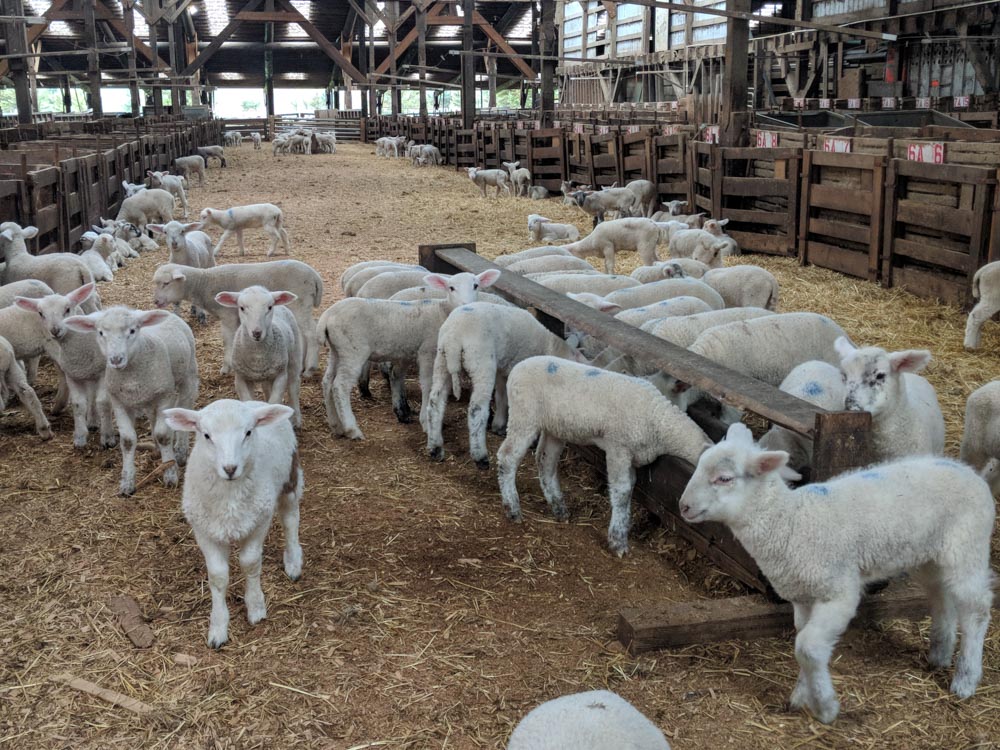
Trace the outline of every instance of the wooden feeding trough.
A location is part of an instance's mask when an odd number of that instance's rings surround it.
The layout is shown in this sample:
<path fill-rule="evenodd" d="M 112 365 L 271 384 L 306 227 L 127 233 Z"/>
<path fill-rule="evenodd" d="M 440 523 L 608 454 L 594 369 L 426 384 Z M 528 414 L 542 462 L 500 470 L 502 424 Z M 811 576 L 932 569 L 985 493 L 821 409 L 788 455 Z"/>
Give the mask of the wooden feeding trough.
<path fill-rule="evenodd" d="M 805 474 L 809 481 L 820 481 L 869 463 L 870 415 L 864 412 L 829 412 L 794 397 L 766 383 L 750 378 L 574 301 L 518 275 L 505 271 L 490 289 L 522 307 L 533 309 L 541 323 L 560 335 L 566 325 L 610 343 L 623 352 L 647 362 L 729 404 L 811 439 L 815 458 Z M 723 571 L 760 595 L 624 610 L 619 614 L 618 637 L 633 652 L 697 642 L 779 634 L 792 626 L 791 605 L 779 602 L 755 562 L 724 525 L 712 523 L 690 525 L 679 516 L 678 501 L 695 467 L 672 456 L 664 456 L 637 471 L 634 497 Z M 441 273 L 479 272 L 498 267 L 475 253 L 475 245 L 420 245 L 419 262 L 428 270 Z M 900 617 L 924 614 L 923 599 L 908 592 L 895 594 L 891 589 L 861 606 L 859 618 Z M 690 414 L 714 441 L 722 438 L 726 427 L 706 411 Z M 583 449 L 584 457 L 603 469 L 603 454 L 595 449 Z"/>

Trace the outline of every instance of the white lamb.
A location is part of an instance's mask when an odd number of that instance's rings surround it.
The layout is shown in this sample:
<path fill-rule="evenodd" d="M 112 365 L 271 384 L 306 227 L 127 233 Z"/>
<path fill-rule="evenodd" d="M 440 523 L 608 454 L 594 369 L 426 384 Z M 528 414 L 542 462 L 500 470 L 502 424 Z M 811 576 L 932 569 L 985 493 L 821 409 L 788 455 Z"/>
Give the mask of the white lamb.
<path fill-rule="evenodd" d="M 46 283 L 55 293 L 66 294 L 93 281 L 93 275 L 86 263 L 77 255 L 70 253 L 54 253 L 37 256 L 29 254 L 25 240 L 35 237 L 38 233 L 38 229 L 32 226 L 22 227 L 12 222 L 0 223 L 0 259 L 4 264 L 0 273 L 0 282 L 7 284 L 17 281 L 33 279 Z M 92 298 L 85 303 L 84 310 L 90 312 L 98 309 L 99 303 Z"/>
<path fill-rule="evenodd" d="M 224 147 L 219 145 L 209 145 L 195 148 L 197 152 L 204 160 L 206 168 L 212 158 L 218 159 L 220 163 L 220 167 L 225 168 L 227 163 L 224 153 Z"/>
<path fill-rule="evenodd" d="M 654 724 L 629 703 L 614 693 L 602 689 L 563 696 L 541 704 L 525 716 L 513 731 L 506 750 L 670 750 L 670 746 L 663 734 Z"/>
<path fill-rule="evenodd" d="M 995 261 L 981 267 L 974 275 L 972 285 L 971 292 L 973 299 L 979 300 L 969 314 L 965 333 L 964 346 L 968 349 L 976 349 L 980 347 L 982 325 L 993 317 L 1000 309 L 1000 261 Z"/>
<path fill-rule="evenodd" d="M 962 461 L 967 463 L 977 470 L 989 483 L 994 494 L 1000 490 L 1000 381 L 991 381 L 973 392 L 967 400 L 960 456 Z"/>
<path fill-rule="evenodd" d="M 662 210 L 653 214 L 651 218 L 657 221 L 665 221 L 670 220 L 670 217 L 680 214 L 680 209 L 688 205 L 688 201 L 672 200 L 662 204 L 665 210 Z"/>
<path fill-rule="evenodd" d="M 501 268 L 505 268 L 513 264 L 528 259 L 552 255 L 568 256 L 571 254 L 561 246 L 542 246 L 513 253 L 501 255 L 493 259 L 493 263 Z"/>
<path fill-rule="evenodd" d="M 192 175 L 197 174 L 199 178 L 199 186 L 204 186 L 205 182 L 206 157 L 199 155 L 190 155 L 192 156 L 179 157 L 174 160 L 174 167 L 177 173 L 184 176 L 190 182 Z M 225 161 L 222 159 L 222 166 L 225 166 Z"/>
<path fill-rule="evenodd" d="M 521 275 L 540 273 L 562 272 L 582 270 L 590 274 L 596 270 L 586 260 L 572 256 L 542 256 L 535 258 L 530 258 L 510 265 L 504 270 Z"/>
<path fill-rule="evenodd" d="M 365 270 L 382 266 L 399 267 L 407 267 L 411 268 L 416 267 L 412 264 L 406 264 L 394 261 L 380 260 L 374 260 L 370 261 L 363 261 L 355 263 L 350 266 L 344 271 L 339 280 L 341 289 L 346 290 L 347 284 L 355 274 Z"/>
<path fill-rule="evenodd" d="M 177 175 L 172 175 L 166 172 L 158 171 L 147 171 L 147 175 L 150 180 L 150 187 L 163 189 L 172 194 L 176 199 L 180 201 L 182 208 L 182 217 L 186 219 L 189 215 L 189 209 L 184 186 L 184 177 Z"/>
<path fill-rule="evenodd" d="M 356 439 L 364 438 L 351 409 L 350 393 L 369 361 L 392 362 L 395 376 L 393 383 L 393 407 L 398 419 L 408 421 L 408 408 L 402 388 L 402 374 L 411 362 L 417 362 L 421 392 L 420 423 L 425 425 L 438 332 L 450 312 L 458 306 L 476 301 L 478 290 L 492 285 L 500 275 L 500 270 L 491 269 L 476 276 L 462 272 L 449 278 L 433 274 L 425 277 L 425 284 L 448 293 L 444 300 L 422 300 L 418 302 L 349 298 L 332 305 L 320 318 L 319 329 L 331 350 L 323 385 L 328 422 L 334 434 Z"/>
<path fill-rule="evenodd" d="M 931 359 L 931 352 L 924 350 L 911 350 L 889 353 L 878 347 L 856 348 L 845 338 L 836 339 L 835 347 L 846 388 L 845 407 L 853 411 L 869 411 L 872 415 L 871 447 L 873 460 L 884 461 L 915 455 L 933 454 L 942 455 L 944 450 L 945 428 L 943 416 L 933 386 L 924 378 L 915 374 L 925 368 Z"/>
<path fill-rule="evenodd" d="M 706 302 L 712 309 L 719 310 L 725 308 L 725 302 L 719 293 L 699 279 L 689 278 L 678 278 L 676 279 L 667 279 L 613 292 L 604 296 L 608 301 L 618 305 L 624 309 L 643 307 L 668 299 L 681 296 L 694 296 Z"/>
<path fill-rule="evenodd" d="M 258 132 L 250 132 L 250 138 L 252 142 L 254 150 L 262 150 L 262 135 Z"/>
<path fill-rule="evenodd" d="M 530 170 L 526 168 L 520 168 L 520 161 L 514 162 L 502 162 L 502 166 L 508 170 L 510 182 L 513 188 L 513 193 L 515 197 L 526 197 L 529 189 L 532 177 Z"/>
<path fill-rule="evenodd" d="M 130 183 L 123 180 L 121 184 L 125 194 L 125 197 L 131 197 L 138 194 L 140 192 L 146 190 L 148 186 L 143 183 Z"/>
<path fill-rule="evenodd" d="M 421 285 L 424 281 L 428 272 L 423 269 L 395 269 L 385 271 L 376 275 L 363 284 L 357 291 L 355 296 L 363 298 L 382 299 L 388 299 L 398 292 L 405 289 Z M 353 278 L 351 285 L 353 289 Z"/>
<path fill-rule="evenodd" d="M 656 251 L 657 244 L 662 240 L 661 229 L 651 220 L 643 218 L 625 218 L 601 222 L 587 237 L 562 247 L 578 257 L 599 256 L 604 258 L 605 271 L 609 274 L 614 273 L 615 259 L 616 252 L 636 251 L 643 265 L 652 265 L 659 260 Z"/>
<path fill-rule="evenodd" d="M 208 637 L 209 648 L 221 648 L 228 640 L 229 611 L 226 603 L 231 545 L 237 547 L 240 565 L 246 580 L 244 597 L 249 624 L 254 625 L 267 617 L 266 601 L 260 584 L 263 546 L 276 509 L 279 513 L 285 536 L 284 571 L 293 582 L 301 576 L 303 558 L 298 536 L 299 507 L 304 487 L 295 434 L 288 419 L 294 411 L 285 405 L 220 399 L 197 411 L 175 407 L 166 411 L 167 424 L 187 438 L 187 431 L 196 435 L 184 482 L 182 508 L 205 560 L 212 603 Z"/>
<path fill-rule="evenodd" d="M 202 209 L 200 220 L 207 225 L 214 225 L 224 229 L 223 233 L 215 248 L 215 256 L 229 235 L 235 233 L 237 237 L 240 257 L 244 255 L 243 231 L 252 228 L 260 228 L 271 237 L 271 245 L 267 253 L 268 258 L 274 255 L 280 242 L 283 246 L 286 254 L 290 254 L 288 234 L 283 225 L 283 214 L 281 208 L 269 203 L 234 206 L 224 211 L 211 208 Z"/>
<path fill-rule="evenodd" d="M 207 268 L 215 265 L 215 261 L 211 238 L 204 232 L 199 230 L 204 226 L 202 222 L 183 223 L 173 220 L 165 224 L 150 224 L 146 227 L 155 233 L 165 235 L 169 252 L 168 262 L 188 266 L 200 268 Z"/>
<path fill-rule="evenodd" d="M 688 228 L 693 229 L 701 228 L 703 223 L 705 214 L 701 213 L 685 215 L 675 214 L 668 214 L 664 212 L 657 212 L 651 218 L 657 222 L 679 222 L 685 224 Z"/>
<path fill-rule="evenodd" d="M 639 216 L 651 217 L 654 213 L 658 202 L 658 191 L 655 184 L 649 180 L 641 179 L 629 181 L 624 187 L 633 192 L 636 196 L 637 201 L 636 206 Z"/>
<path fill-rule="evenodd" d="M 533 213 L 528 219 L 528 226 L 529 236 L 536 242 L 545 242 L 561 240 L 577 241 L 580 237 L 580 233 L 577 227 L 571 224 L 556 223 L 547 218 Z"/>
<path fill-rule="evenodd" d="M 715 309 L 703 299 L 689 295 L 682 295 L 665 299 L 647 306 L 624 309 L 614 315 L 616 319 L 633 326 L 640 327 L 649 321 L 680 316 L 688 316 L 711 311 Z"/>
<path fill-rule="evenodd" d="M 498 452 L 498 479 L 504 507 L 510 520 L 522 520 L 516 484 L 517 468 L 537 437 L 536 459 L 542 491 L 557 521 L 569 518 L 558 480 L 558 463 L 566 443 L 593 445 L 605 451 L 607 480 L 612 511 L 608 534 L 609 548 L 620 557 L 628 552 L 631 495 L 635 480 L 635 469 L 648 464 L 661 455 L 669 454 L 694 464 L 708 439 L 699 427 L 646 381 L 543 355 L 527 359 L 512 368 L 507 383 L 509 419 L 507 435 Z"/>
<path fill-rule="evenodd" d="M 44 440 L 50 440 L 54 435 L 35 392 L 28 382 L 24 370 L 21 366 L 10 343 L 0 335 L 0 383 L 3 387 L 0 391 L 0 409 L 6 408 L 3 402 L 3 392 L 9 392 L 17 395 L 21 403 L 34 419 L 36 433 Z"/>
<path fill-rule="evenodd" d="M 740 265 L 726 268 L 711 269 L 700 278 L 703 282 L 716 290 L 724 300 L 727 307 L 757 307 L 773 310 L 777 309 L 779 293 L 779 286 L 776 278 L 765 269 L 752 265 Z"/>
<path fill-rule="evenodd" d="M 840 369 L 826 362 L 818 361 L 809 361 L 801 364 L 793 369 L 780 385 L 780 390 L 829 411 L 843 411 L 845 402 L 846 389 Z M 778 425 L 773 425 L 767 433 L 762 436 L 759 442 L 761 449 L 770 451 L 781 450 L 789 454 L 788 464 L 794 471 L 801 471 L 812 464 L 813 452 L 812 441 L 808 438 Z"/>
<path fill-rule="evenodd" d="M 109 233 L 98 234 L 92 233 L 93 241 L 90 247 L 85 252 L 91 251 L 97 253 L 104 261 L 112 271 L 124 267 L 126 257 L 130 257 L 127 252 L 137 255 L 124 241 L 119 240 Z M 123 246 L 129 249 L 124 251 Z"/>
<path fill-rule="evenodd" d="M 429 271 L 418 265 L 410 264 L 394 263 L 379 261 L 377 265 L 356 269 L 348 269 L 341 278 L 342 288 L 346 296 L 357 296 L 362 287 L 370 280 L 384 273 L 407 271 L 421 271 L 426 275 Z"/>
<path fill-rule="evenodd" d="M 471 167 L 468 170 L 468 176 L 481 190 L 482 197 L 486 199 L 486 186 L 493 186 L 497 189 L 495 197 L 499 198 L 502 189 L 509 197 L 511 193 L 508 174 L 505 170 L 495 169 L 486 169 Z"/>
<path fill-rule="evenodd" d="M 701 279 L 711 268 L 702 262 L 687 258 L 656 262 L 651 266 L 640 266 L 629 275 L 644 284 L 666 279 L 681 278 L 687 277 Z"/>
<path fill-rule="evenodd" d="M 124 221 L 135 225 L 140 232 L 145 231 L 147 224 L 154 222 L 162 223 L 172 221 L 174 209 L 174 196 L 163 189 L 147 189 L 123 200 L 116 221 Z"/>
<path fill-rule="evenodd" d="M 702 333 L 717 326 L 771 316 L 776 313 L 759 308 L 727 308 L 719 310 L 661 320 L 649 326 L 643 325 L 643 329 L 655 336 L 685 348 L 690 347 Z"/>
<path fill-rule="evenodd" d="M 702 229 L 691 229 L 674 233 L 669 242 L 669 251 L 672 258 L 692 258 L 706 264 L 711 268 L 720 268 L 724 265 L 722 258 L 725 251 L 729 246 L 728 242 Z"/>
<path fill-rule="evenodd" d="M 102 282 L 100 281 L 108 282 L 113 281 L 114 275 L 113 270 L 100 253 L 92 248 L 81 253 L 80 257 L 87 265 L 92 274 L 95 281 Z"/>
<path fill-rule="evenodd" d="M 177 406 L 192 407 L 197 397 L 199 384 L 194 338 L 190 328 L 178 317 L 164 310 L 140 311 L 119 306 L 96 313 L 66 318 L 64 322 L 69 329 L 85 334 L 96 332 L 99 346 L 106 359 L 105 385 L 113 408 L 122 454 L 122 471 L 119 491 L 124 497 L 135 493 L 135 455 L 137 440 L 135 421 L 142 416 L 147 416 L 152 424 L 152 432 L 163 463 L 175 462 L 162 473 L 165 486 L 176 486 L 178 481 L 177 467 L 185 464 L 189 448 L 187 435 L 175 435 L 164 420 L 164 409 Z"/>
<path fill-rule="evenodd" d="M 730 255 L 737 256 L 742 254 L 738 244 L 734 238 L 724 233 L 724 227 L 729 223 L 730 219 L 714 219 L 705 221 L 702 226 L 704 230 L 723 240 L 727 243 L 727 248 L 723 251 L 722 256 Z"/>
<path fill-rule="evenodd" d="M 548 288 L 561 293 L 582 293 L 587 292 L 601 296 L 605 296 L 617 290 L 640 286 L 639 282 L 627 276 L 592 274 L 588 272 L 575 274 L 570 272 L 557 272 L 556 274 L 541 278 L 535 277 L 536 282 Z"/>
<path fill-rule="evenodd" d="M 548 198 L 549 192 L 547 188 L 540 186 L 531 186 L 528 190 L 528 197 L 532 200 L 544 200 Z"/>
<path fill-rule="evenodd" d="M 788 454 L 759 450 L 746 425 L 732 424 L 724 441 L 704 451 L 679 503 L 681 516 L 691 523 L 714 521 L 726 524 L 759 566 L 779 596 L 793 603 L 796 629 L 795 654 L 801 670 L 790 700 L 793 708 L 807 707 L 821 722 L 831 723 L 839 714 L 839 704 L 828 668 L 835 644 L 855 615 L 865 585 L 910 572 L 924 588 L 930 601 L 932 618 L 929 663 L 933 670 L 950 666 L 959 628 L 963 638 L 951 690 L 959 699 L 973 696 L 981 676 L 983 643 L 990 619 L 993 574 L 990 568 L 990 543 L 996 512 L 988 486 L 971 468 L 954 461 L 929 457 L 903 459 L 793 490 L 786 485 Z"/>
<path fill-rule="evenodd" d="M 632 215 L 638 204 L 638 199 L 634 192 L 626 188 L 612 188 L 592 192 L 578 191 L 573 194 L 577 204 L 584 212 L 593 217 L 594 227 L 605 220 L 605 213 L 616 212 L 619 217 L 627 217 Z"/>
<path fill-rule="evenodd" d="M 444 458 L 442 428 L 449 388 L 456 399 L 461 395 L 461 373 L 464 369 L 473 384 L 467 412 L 470 454 L 480 469 L 489 468 L 486 437 L 491 395 L 495 398 L 492 430 L 497 434 L 504 434 L 507 421 L 507 378 L 514 365 L 532 356 L 546 355 L 579 361 L 584 360 L 571 345 L 545 328 L 529 311 L 516 307 L 498 307 L 480 302 L 457 307 L 442 325 L 439 332 L 426 426 L 428 454 L 437 461 Z"/>
<path fill-rule="evenodd" d="M 302 337 L 295 316 L 286 306 L 297 299 L 295 294 L 285 291 L 274 292 L 255 284 L 238 292 L 221 292 L 214 298 L 220 305 L 237 309 L 240 323 L 233 340 L 232 361 L 236 391 L 242 401 L 254 401 L 254 390 L 259 384 L 268 403 L 280 403 L 285 393 L 294 412 L 293 425 L 301 427 L 301 414 L 299 398 L 303 360 L 303 348 Z"/>

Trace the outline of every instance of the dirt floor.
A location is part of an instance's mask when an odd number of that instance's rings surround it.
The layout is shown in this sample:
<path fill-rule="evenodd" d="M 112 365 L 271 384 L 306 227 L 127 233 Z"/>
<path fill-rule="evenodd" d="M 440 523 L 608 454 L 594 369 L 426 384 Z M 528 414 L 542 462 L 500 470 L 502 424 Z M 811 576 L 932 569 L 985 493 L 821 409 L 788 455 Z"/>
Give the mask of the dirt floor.
<path fill-rule="evenodd" d="M 1000 629 L 990 628 L 982 686 L 973 699 L 960 703 L 946 692 L 951 674 L 927 672 L 927 623 L 900 622 L 847 634 L 832 667 L 844 710 L 832 728 L 786 706 L 796 673 L 791 637 L 693 647 L 630 659 L 613 640 L 619 608 L 738 594 L 742 590 L 705 564 L 687 545 L 638 514 L 631 557 L 617 561 L 604 548 L 608 509 L 598 475 L 570 458 L 561 466 L 573 521 L 557 525 L 547 513 L 529 461 L 519 475 L 526 523 L 511 525 L 502 516 L 494 471 L 479 471 L 467 456 L 463 408 L 449 409 L 444 464 L 427 460 L 420 426 L 397 424 L 380 381 L 374 402 L 354 401 L 366 442 L 334 439 L 326 428 L 318 376 L 303 386 L 304 427 L 300 437 L 307 486 L 302 508 L 303 578 L 292 584 L 281 571 L 281 533 L 275 530 L 266 547 L 263 579 L 270 617 L 253 629 L 246 624 L 238 569 L 232 570 L 230 643 L 216 653 L 205 646 L 210 602 L 202 558 L 180 510 L 180 491 L 152 483 L 131 500 L 118 497 L 119 451 L 73 452 L 69 415 L 55 419 L 56 439 L 40 443 L 25 412 L 7 409 L 0 422 L 0 748 L 498 748 L 523 714 L 542 700 L 585 689 L 609 688 L 622 694 L 665 730 L 675 748 L 1000 748 Z M 272 200 L 284 209 L 295 257 L 312 264 L 325 277 L 327 305 L 339 298 L 339 274 L 354 261 L 378 258 L 415 262 L 418 243 L 475 242 L 486 256 L 529 247 L 525 216 L 534 211 L 587 228 L 583 215 L 557 201 L 482 200 L 461 173 L 375 158 L 371 147 L 343 144 L 336 155 L 272 157 L 268 151 L 231 150 L 228 170 L 210 169 L 208 186 L 191 190 L 192 210 Z M 980 355 L 961 350 L 964 317 L 955 309 L 780 259 L 749 257 L 774 272 L 782 283 L 782 309 L 830 313 L 860 343 L 935 351 L 929 376 L 939 390 L 948 423 L 949 452 L 955 455 L 966 395 L 997 374 L 1000 326 L 988 325 Z M 151 306 L 150 273 L 166 256 L 163 249 L 137 260 L 101 291 L 106 303 Z M 221 377 L 219 326 L 196 327 L 201 379 L 200 404 L 234 395 L 231 377 Z M 156 636 L 152 648 L 137 650 L 124 636 L 107 604 L 117 594 L 135 597 Z M 51 679 L 66 672 L 151 705 L 148 715 L 114 706 Z M 265 236 L 250 233 L 248 261 L 264 260 Z M 49 405 L 53 395 L 51 368 L 43 368 L 39 395 Z M 140 454 L 139 477 L 155 469 L 154 455 Z M 232 241 L 221 260 L 239 261 Z"/>

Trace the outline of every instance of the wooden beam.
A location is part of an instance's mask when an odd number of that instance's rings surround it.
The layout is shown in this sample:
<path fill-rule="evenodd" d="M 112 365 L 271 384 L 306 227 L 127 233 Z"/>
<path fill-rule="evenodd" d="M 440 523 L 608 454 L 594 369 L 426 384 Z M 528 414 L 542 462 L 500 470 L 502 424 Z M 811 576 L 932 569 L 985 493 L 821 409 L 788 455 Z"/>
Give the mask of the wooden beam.
<path fill-rule="evenodd" d="M 463 128 L 468 129 L 473 128 L 476 110 L 475 93 L 475 59 L 473 55 L 473 36 L 475 8 L 474 0 L 462 0 L 463 13 L 462 34 L 462 47 L 464 54 L 461 58 L 461 108 Z"/>
<path fill-rule="evenodd" d="M 503 36 L 476 10 L 473 17 L 474 21 L 485 34 L 497 47 L 510 56 L 509 58 L 522 74 L 530 80 L 537 79 L 537 72 L 529 65 L 524 60 L 509 44 Z"/>
<path fill-rule="evenodd" d="M 418 90 L 420 99 L 419 104 L 419 115 L 425 118 L 428 114 L 426 96 L 427 91 L 426 84 L 426 72 L 427 62 L 426 49 L 427 11 L 421 7 L 417 12 L 415 27 L 418 39 L 418 55 L 419 77 L 420 82 Z M 410 8 L 416 7 L 415 5 Z"/>
<path fill-rule="evenodd" d="M 328 39 L 291 4 L 290 0 L 277 0 L 278 4 L 285 8 L 288 12 L 297 16 L 296 22 L 306 33 L 324 52 L 335 63 L 349 76 L 355 81 L 359 83 L 365 82 L 365 78 L 359 70 Z"/>
<path fill-rule="evenodd" d="M 263 0 L 249 0 L 243 8 L 219 33 L 204 50 L 200 52 L 196 59 L 180 73 L 184 76 L 190 76 L 203 67 L 204 65 L 242 25 L 244 21 L 239 18 L 240 13 L 254 11 Z"/>
<path fill-rule="evenodd" d="M 542 127 L 551 127 L 555 106 L 554 82 L 556 65 L 554 57 L 559 54 L 558 45 L 558 35 L 554 24 L 555 8 L 555 0 L 541 0 L 541 12 L 539 33 L 541 62 L 540 101 L 540 113 L 542 121 Z"/>
<path fill-rule="evenodd" d="M 749 112 L 747 108 L 748 86 L 749 32 L 749 21 L 741 18 L 730 18 L 727 23 L 725 68 L 722 85 L 720 125 L 720 144 L 724 146 L 742 146 L 747 144 L 749 135 Z M 727 0 L 726 9 L 741 14 L 749 11 L 751 7 L 750 0 Z"/>
<path fill-rule="evenodd" d="M 18 121 L 19 124 L 31 124 L 33 119 L 32 102 L 29 79 L 27 58 L 22 57 L 10 59 L 9 70 L 14 82 Z M 22 21 L 10 21 L 5 23 L 5 34 L 7 38 L 7 50 L 9 54 L 20 55 L 27 53 L 29 45 L 27 38 L 26 24 Z M 23 16 L 22 0 L 3 0 L 2 5 L 5 14 L 12 16 Z"/>
<path fill-rule="evenodd" d="M 97 51 L 96 16 L 97 0 L 85 0 L 83 5 L 86 43 L 90 49 L 87 58 L 87 68 L 91 109 L 95 118 L 103 118 L 103 108 L 101 98 L 101 77 L 99 59 Z"/>
<path fill-rule="evenodd" d="M 234 16 L 239 20 L 253 22 L 267 22 L 298 23 L 297 19 L 290 13 L 283 11 L 241 11 Z"/>
<path fill-rule="evenodd" d="M 399 42 L 396 47 L 396 52 L 397 56 L 401 55 L 411 46 L 414 41 L 418 39 L 419 32 L 416 27 L 408 32 Z M 433 17 L 435 18 L 444 11 L 445 7 L 444 3 L 435 3 L 426 13 L 426 23 L 431 25 Z M 375 68 L 374 74 L 375 78 L 381 76 L 389 70 L 390 64 L 389 58 L 387 58 Z"/>
<path fill-rule="evenodd" d="M 37 24 L 28 26 L 25 32 L 26 40 L 23 52 L 26 52 L 41 36 L 48 27 L 48 22 L 41 24 Z M 43 15 L 44 18 L 51 20 L 51 15 L 62 10 L 62 8 L 71 0 L 53 0 L 49 8 Z M 0 60 L 0 77 L 6 76 L 10 69 L 9 60 Z M 14 52 L 9 47 L 8 52 Z"/>

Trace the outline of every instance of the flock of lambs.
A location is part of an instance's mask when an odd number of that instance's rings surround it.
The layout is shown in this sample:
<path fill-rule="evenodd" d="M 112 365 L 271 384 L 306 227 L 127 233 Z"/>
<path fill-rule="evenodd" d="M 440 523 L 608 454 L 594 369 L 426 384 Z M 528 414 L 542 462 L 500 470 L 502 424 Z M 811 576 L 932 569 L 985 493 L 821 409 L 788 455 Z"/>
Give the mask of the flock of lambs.
<path fill-rule="evenodd" d="M 961 699 L 973 695 L 981 677 L 983 645 L 992 603 L 990 553 L 995 508 L 990 483 L 997 480 L 1000 454 L 1000 381 L 985 386 L 970 396 L 960 462 L 943 457 L 944 421 L 932 386 L 918 374 L 930 361 L 930 352 L 857 347 L 836 322 L 820 314 L 778 311 L 779 285 L 768 271 L 752 265 L 723 265 L 740 251 L 722 221 L 678 213 L 683 202 L 659 208 L 654 185 L 643 180 L 597 192 L 563 185 L 564 199 L 594 217 L 594 231 L 581 239 L 577 229 L 532 213 L 527 228 L 535 243 L 570 240 L 501 255 L 494 270 L 448 276 L 385 260 L 351 265 L 339 280 L 345 297 L 313 319 L 323 300 L 323 282 L 314 268 L 295 260 L 216 265 L 221 244 L 235 233 L 243 255 L 243 231 L 259 227 L 272 238 L 268 256 L 290 245 L 281 209 L 269 203 L 202 210 L 199 222 L 177 222 L 175 200 L 187 219 L 187 177 L 204 174 L 206 157 L 226 162 L 222 146 L 176 160 L 177 176 L 150 171 L 148 185 L 129 185 L 118 216 L 93 227 L 85 252 L 31 256 L 26 244 L 38 231 L 9 222 L 0 225 L 0 381 L 32 415 L 42 439 L 53 434 L 31 385 L 42 355 L 54 361 L 61 378 L 53 413 L 72 405 L 75 448 L 84 448 L 94 427 L 102 448 L 121 446 L 120 494 L 135 493 L 136 420 L 148 417 L 167 486 L 176 486 L 186 463 L 182 505 L 205 559 L 212 599 L 208 643 L 217 649 L 228 640 L 229 549 L 236 546 L 246 579 L 245 603 L 251 625 L 267 616 L 260 583 L 262 546 L 275 512 L 285 530 L 284 569 L 293 581 L 302 573 L 298 507 L 304 485 L 294 430 L 301 425 L 300 381 L 319 371 L 321 345 L 330 351 L 322 385 L 328 424 L 334 435 L 364 439 L 350 402 L 355 386 L 365 395 L 373 363 L 390 382 L 394 413 L 402 423 L 411 419 L 404 387 L 407 371 L 416 364 L 421 392 L 419 415 L 431 460 L 444 458 L 443 419 L 450 399 L 470 387 L 467 415 L 470 454 L 480 468 L 488 467 L 487 429 L 506 436 L 497 454 L 499 493 L 508 519 L 522 519 L 516 485 L 517 468 L 533 445 L 543 495 L 557 520 L 569 517 L 557 474 L 565 444 L 597 445 L 606 455 L 611 512 L 607 544 L 617 556 L 628 552 L 631 495 L 637 468 L 670 454 L 697 466 L 679 505 L 685 520 L 725 522 L 755 559 L 778 593 L 794 604 L 800 674 L 790 702 L 831 723 L 840 709 L 828 668 L 833 649 L 855 612 L 866 585 L 908 573 L 925 585 L 933 614 L 929 664 L 947 668 L 963 632 L 951 691 Z M 569 330 L 564 340 L 543 327 L 531 313 L 488 291 L 505 272 L 515 274 L 825 409 L 871 411 L 876 465 L 821 483 L 791 487 L 811 460 L 809 442 L 777 426 L 756 441 L 733 408 L 714 404 L 730 428 L 715 445 L 685 411 L 708 396 L 602 341 Z M 583 693 L 541 705 L 514 731 L 509 748 L 669 747 L 659 730 L 621 699 L 609 693 Z M 156 309 L 101 308 L 96 282 L 111 280 L 115 268 L 158 246 L 146 232 L 165 236 L 169 257 L 151 276 Z M 221 399 L 195 411 L 199 380 L 192 329 L 177 313 L 188 302 L 197 321 L 220 320 L 224 361 L 239 400 Z M 476 186 L 535 198 L 530 174 L 515 162 L 503 170 L 468 170 Z M 1000 263 L 976 275 L 983 300 L 970 317 L 967 345 L 978 344 L 978 326 L 1000 307 Z M 434 147 L 380 138 L 375 153 L 410 158 L 415 165 L 440 163 Z M 644 264 L 629 276 L 614 275 L 615 256 L 635 251 Z M 224 230 L 215 246 L 205 228 Z M 603 258 L 605 274 L 583 258 Z"/>

